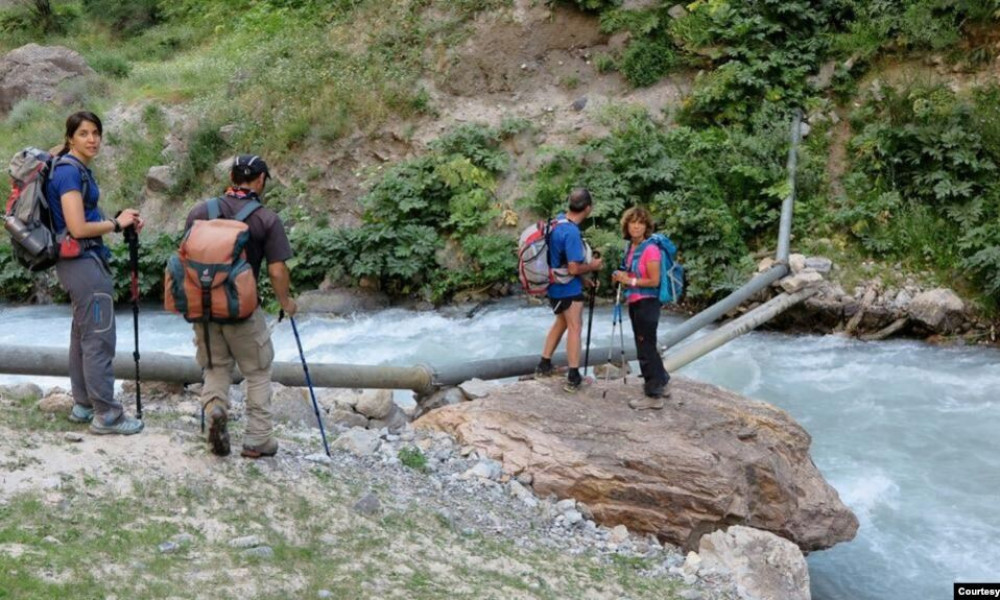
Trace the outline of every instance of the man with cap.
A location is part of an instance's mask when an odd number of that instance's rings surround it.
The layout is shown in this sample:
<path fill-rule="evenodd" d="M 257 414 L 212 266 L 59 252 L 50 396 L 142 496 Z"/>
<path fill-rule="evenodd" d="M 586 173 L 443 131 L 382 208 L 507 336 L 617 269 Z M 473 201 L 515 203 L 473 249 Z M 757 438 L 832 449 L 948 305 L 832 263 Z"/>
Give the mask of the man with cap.
<path fill-rule="evenodd" d="M 242 456 L 250 458 L 276 455 L 278 444 L 274 437 L 271 413 L 271 368 L 274 352 L 264 314 L 259 304 L 252 316 L 244 321 L 230 324 L 208 323 L 208 344 L 206 344 L 204 324 L 199 323 L 194 326 L 197 359 L 203 370 L 202 402 L 209 429 L 209 440 L 213 453 L 224 457 L 231 451 L 227 426 L 232 365 L 236 364 L 246 381 L 246 410 L 247 424 L 244 434 Z M 293 254 L 281 220 L 274 211 L 262 205 L 264 193 L 270 174 L 267 163 L 257 155 L 238 155 L 233 161 L 231 171 L 231 185 L 218 200 L 219 217 L 233 219 L 247 208 L 252 211 L 244 220 L 249 230 L 249 240 L 246 246 L 247 259 L 259 283 L 261 265 L 266 261 L 268 277 L 282 309 L 291 317 L 296 313 L 297 305 L 290 295 L 290 275 L 286 262 Z M 186 231 L 197 220 L 210 219 L 208 201 L 202 201 L 191 210 L 186 220 Z"/>

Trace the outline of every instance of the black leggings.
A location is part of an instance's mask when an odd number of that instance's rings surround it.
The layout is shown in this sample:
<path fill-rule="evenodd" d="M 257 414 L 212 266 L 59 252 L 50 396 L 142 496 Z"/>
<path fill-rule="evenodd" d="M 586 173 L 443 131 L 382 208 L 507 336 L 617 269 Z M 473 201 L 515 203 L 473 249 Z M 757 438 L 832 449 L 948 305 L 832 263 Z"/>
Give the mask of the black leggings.
<path fill-rule="evenodd" d="M 657 347 L 657 330 L 661 306 L 658 298 L 646 298 L 627 305 L 636 345 L 640 370 L 644 379 L 644 387 L 646 392 L 656 391 L 666 385 L 670 378 L 665 369 Z"/>

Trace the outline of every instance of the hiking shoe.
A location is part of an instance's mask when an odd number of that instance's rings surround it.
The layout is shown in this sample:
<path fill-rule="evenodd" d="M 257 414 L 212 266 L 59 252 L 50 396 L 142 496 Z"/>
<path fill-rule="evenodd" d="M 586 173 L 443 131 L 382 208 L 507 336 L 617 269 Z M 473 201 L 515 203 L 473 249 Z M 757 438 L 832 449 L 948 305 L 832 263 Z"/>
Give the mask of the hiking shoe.
<path fill-rule="evenodd" d="M 551 377 L 554 373 L 554 368 L 551 362 L 545 363 L 540 362 L 536 367 L 535 372 L 535 378 L 538 379 Z"/>
<path fill-rule="evenodd" d="M 564 391 L 572 393 L 575 392 L 581 388 L 583 384 L 583 378 L 578 376 L 577 378 L 569 377 L 563 387 Z"/>
<path fill-rule="evenodd" d="M 657 396 L 653 397 L 648 395 L 638 399 L 631 399 L 628 403 L 630 407 L 635 410 L 641 410 L 652 409 L 656 410 L 664 408 L 665 403 L 662 397 Z"/>
<path fill-rule="evenodd" d="M 143 422 L 137 419 L 122 415 L 114 424 L 103 424 L 100 419 L 95 419 L 90 423 L 89 431 L 94 434 L 101 435 L 109 434 L 130 435 L 137 434 L 143 430 L 144 426 Z"/>
<path fill-rule="evenodd" d="M 89 423 L 93 420 L 94 414 L 93 408 L 89 408 L 78 404 L 74 404 L 70 414 L 68 416 L 68 420 L 74 423 L 81 423 L 79 424 Z"/>
<path fill-rule="evenodd" d="M 255 459 L 274 456 L 277 452 L 278 448 L 277 440 L 271 439 L 266 442 L 257 446 L 252 446 L 244 445 L 241 453 L 241 457 Z"/>
<path fill-rule="evenodd" d="M 211 445 L 212 452 L 219 456 L 229 456 L 231 449 L 230 444 L 230 440 L 227 428 L 228 416 L 224 407 L 216 403 L 208 414 L 209 428 L 208 439 Z"/>

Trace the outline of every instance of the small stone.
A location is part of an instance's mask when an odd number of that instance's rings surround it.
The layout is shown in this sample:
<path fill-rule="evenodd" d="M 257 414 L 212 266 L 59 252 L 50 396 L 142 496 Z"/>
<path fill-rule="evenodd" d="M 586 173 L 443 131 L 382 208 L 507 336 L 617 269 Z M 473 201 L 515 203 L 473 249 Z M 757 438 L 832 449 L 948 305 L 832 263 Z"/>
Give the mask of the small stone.
<path fill-rule="evenodd" d="M 56 538 L 50 535 L 45 537 L 42 541 L 48 544 L 54 545 L 57 546 L 62 545 L 61 541 Z"/>
<path fill-rule="evenodd" d="M 808 257 L 805 261 L 805 268 L 810 269 L 822 274 L 828 274 L 832 269 L 833 264 L 831 259 L 824 257 Z"/>
<path fill-rule="evenodd" d="M 64 435 L 64 440 L 68 442 L 79 443 L 84 441 L 83 435 L 77 432 L 66 432 Z"/>
<path fill-rule="evenodd" d="M 789 267 L 792 273 L 797 273 L 801 271 L 806 268 L 806 257 L 801 254 L 791 254 L 788 261 Z"/>
<path fill-rule="evenodd" d="M 498 461 L 487 459 L 480 461 L 462 475 L 462 479 L 470 479 L 474 477 L 490 480 L 499 480 L 502 474 L 502 466 Z"/>
<path fill-rule="evenodd" d="M 588 102 L 588 97 L 584 96 L 577 99 L 572 103 L 572 107 L 574 111 L 579 111 L 583 110 L 586 106 Z"/>
<path fill-rule="evenodd" d="M 488 397 L 491 391 L 495 388 L 496 384 L 491 383 L 475 378 L 468 381 L 464 382 L 458 386 L 462 393 L 470 400 L 474 400 Z"/>
<path fill-rule="evenodd" d="M 170 538 L 171 541 L 181 546 L 193 544 L 196 538 L 192 535 L 187 533 L 181 533 L 175 535 Z"/>
<path fill-rule="evenodd" d="M 248 558 L 269 559 L 274 558 L 274 552 L 272 548 L 268 546 L 261 546 L 257 547 L 253 547 L 242 551 L 241 555 Z"/>
<path fill-rule="evenodd" d="M 368 389 L 363 392 L 359 398 L 355 407 L 356 412 L 376 420 L 384 419 L 389 416 L 394 406 L 391 390 L 380 390 Z"/>
<path fill-rule="evenodd" d="M 233 548 L 240 549 L 252 548 L 264 545 L 264 541 L 260 536 L 252 535 L 231 539 L 229 542 L 229 546 Z"/>
<path fill-rule="evenodd" d="M 571 510 L 575 510 L 576 506 L 576 502 L 575 499 L 570 498 L 558 501 L 555 506 L 556 511 L 562 513 L 566 513 Z"/>
<path fill-rule="evenodd" d="M 353 509 L 357 512 L 364 515 L 371 516 L 378 514 L 381 509 L 381 503 L 378 497 L 374 493 L 369 492 L 354 504 Z"/>
<path fill-rule="evenodd" d="M 668 10 L 668 14 L 671 18 L 676 20 L 684 18 L 688 13 L 684 5 L 680 4 L 675 4 Z"/>
<path fill-rule="evenodd" d="M 579 523 L 583 520 L 583 516 L 579 511 L 575 510 L 571 510 L 564 513 L 566 521 L 570 526 L 574 526 Z"/>
<path fill-rule="evenodd" d="M 333 593 L 331 591 L 323 589 L 324 590 L 319 590 L 318 594 L 317 592 L 317 597 L 322 599 L 331 598 L 333 597 Z"/>
<path fill-rule="evenodd" d="M 306 456 L 305 460 L 316 463 L 323 464 L 328 464 L 332 462 L 332 458 L 323 453 L 315 453 Z"/>
<path fill-rule="evenodd" d="M 684 564 L 681 568 L 685 574 L 696 575 L 700 569 L 702 562 L 701 557 L 695 552 L 692 551 L 687 554 Z"/>
<path fill-rule="evenodd" d="M 64 393 L 54 392 L 43 398 L 36 405 L 39 410 L 46 413 L 52 414 L 69 413 L 73 406 L 74 402 L 71 396 Z"/>
<path fill-rule="evenodd" d="M 358 456 L 369 456 L 375 453 L 378 449 L 381 443 L 377 432 L 355 428 L 349 430 L 344 433 L 334 441 L 333 447 L 346 450 Z"/>
<path fill-rule="evenodd" d="M 611 542 L 617 544 L 621 544 L 629 539 L 629 533 L 627 528 L 625 525 L 619 524 L 612 529 L 608 539 Z"/>
<path fill-rule="evenodd" d="M 170 541 L 162 543 L 158 546 L 159 553 L 168 554 L 176 552 L 180 547 L 177 543 Z"/>
<path fill-rule="evenodd" d="M 534 508 L 538 506 L 538 499 L 526 488 L 517 481 L 513 480 L 509 482 L 509 484 L 511 495 L 517 498 L 530 507 Z"/>

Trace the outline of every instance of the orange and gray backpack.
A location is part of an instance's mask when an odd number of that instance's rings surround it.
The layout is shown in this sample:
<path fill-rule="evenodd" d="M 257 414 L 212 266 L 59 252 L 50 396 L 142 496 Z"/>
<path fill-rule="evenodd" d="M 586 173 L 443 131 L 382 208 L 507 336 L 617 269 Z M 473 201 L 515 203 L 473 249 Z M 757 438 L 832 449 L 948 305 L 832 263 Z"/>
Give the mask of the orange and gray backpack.
<path fill-rule="evenodd" d="M 207 200 L 208 220 L 196 220 L 183 237 L 178 252 L 167 261 L 164 286 L 165 309 L 182 315 L 187 321 L 205 323 L 207 341 L 207 322 L 234 323 L 250 318 L 258 304 L 257 283 L 245 249 L 250 237 L 249 227 L 244 221 L 262 205 L 256 201 L 250 201 L 231 219 L 221 217 L 219 197 Z"/>

